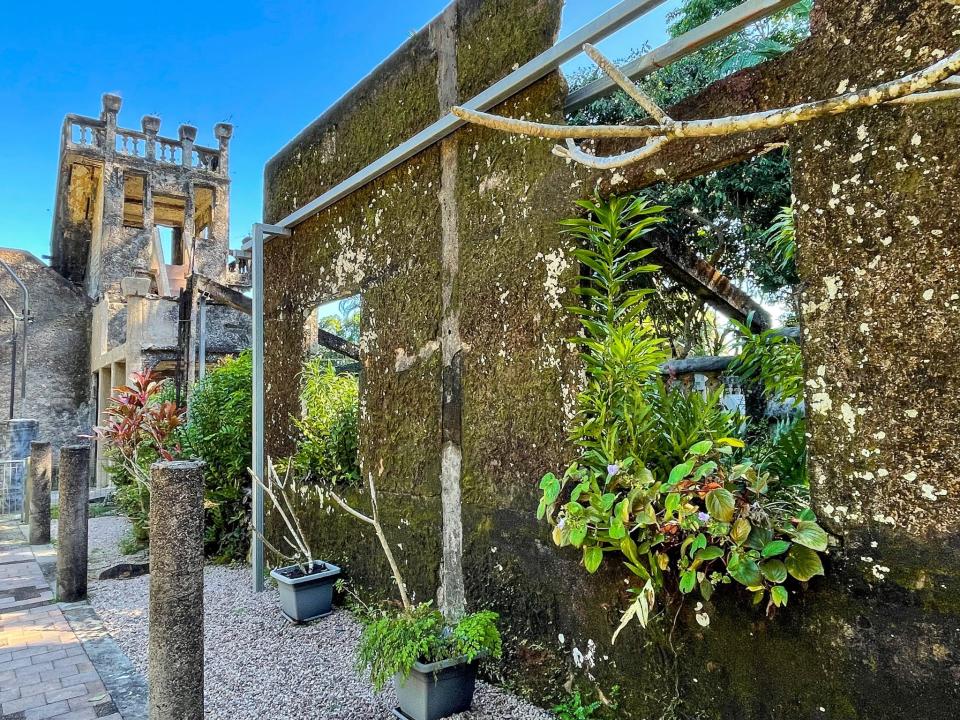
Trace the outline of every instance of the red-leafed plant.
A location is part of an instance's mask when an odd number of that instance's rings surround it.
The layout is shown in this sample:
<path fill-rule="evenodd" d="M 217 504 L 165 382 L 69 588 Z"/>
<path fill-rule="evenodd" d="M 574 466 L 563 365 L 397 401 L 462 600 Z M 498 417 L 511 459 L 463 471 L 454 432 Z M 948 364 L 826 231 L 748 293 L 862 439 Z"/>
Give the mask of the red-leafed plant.
<path fill-rule="evenodd" d="M 94 428 L 94 435 L 108 444 L 108 456 L 112 462 L 119 465 L 125 475 L 135 481 L 135 494 L 141 517 L 145 521 L 149 503 L 150 464 L 158 460 L 173 460 L 181 454 L 178 432 L 182 425 L 184 412 L 173 402 L 163 399 L 163 383 L 150 369 L 131 374 L 130 384 L 114 388 L 109 407 L 105 410 L 106 420 L 103 425 Z"/>

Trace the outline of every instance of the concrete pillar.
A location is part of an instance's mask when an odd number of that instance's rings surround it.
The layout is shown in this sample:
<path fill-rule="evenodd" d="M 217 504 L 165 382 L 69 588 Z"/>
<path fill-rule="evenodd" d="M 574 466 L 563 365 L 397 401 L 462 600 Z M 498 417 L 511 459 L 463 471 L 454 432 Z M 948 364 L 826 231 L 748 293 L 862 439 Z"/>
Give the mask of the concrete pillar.
<path fill-rule="evenodd" d="M 29 505 L 28 511 L 29 533 L 29 541 L 31 545 L 38 545 L 50 543 L 51 488 L 52 476 L 52 450 L 50 442 L 34 441 L 31 444 L 31 457 L 29 469 L 28 487 Z"/>
<path fill-rule="evenodd" d="M 60 602 L 74 602 L 85 598 L 87 589 L 88 537 L 89 474 L 90 448 L 86 444 L 61 447 L 59 466 L 59 512 L 57 554 L 57 595 Z"/>
<path fill-rule="evenodd" d="M 200 720 L 203 716 L 204 671 L 203 610 L 203 462 L 174 461 L 157 463 L 152 466 L 150 519 L 151 539 L 151 563 L 149 605 L 148 679 L 150 720 Z"/>

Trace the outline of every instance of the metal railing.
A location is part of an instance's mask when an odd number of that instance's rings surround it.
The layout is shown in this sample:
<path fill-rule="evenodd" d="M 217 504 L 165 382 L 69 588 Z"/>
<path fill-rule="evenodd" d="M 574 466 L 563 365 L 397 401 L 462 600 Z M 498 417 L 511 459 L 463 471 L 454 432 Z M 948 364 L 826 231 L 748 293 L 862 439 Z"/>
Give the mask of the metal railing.
<path fill-rule="evenodd" d="M 0 459 L 0 515 L 3 515 L 22 512 L 24 503 L 26 476 L 27 458 L 14 460 L 8 459 Z"/>

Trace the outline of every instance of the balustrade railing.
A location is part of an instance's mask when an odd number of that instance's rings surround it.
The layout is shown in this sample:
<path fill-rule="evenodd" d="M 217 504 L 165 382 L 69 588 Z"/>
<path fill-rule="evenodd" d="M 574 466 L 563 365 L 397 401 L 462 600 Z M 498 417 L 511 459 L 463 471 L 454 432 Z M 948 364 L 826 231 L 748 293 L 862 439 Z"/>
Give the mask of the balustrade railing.
<path fill-rule="evenodd" d="M 116 128 L 112 151 L 118 155 L 142 159 L 159 163 L 179 166 L 183 165 L 184 142 L 180 140 L 123 128 Z M 66 148 L 98 152 L 103 155 L 106 149 L 107 127 L 104 120 L 75 115 L 67 115 L 63 131 Z M 189 167 L 219 174 L 222 166 L 219 149 L 189 144 Z"/>

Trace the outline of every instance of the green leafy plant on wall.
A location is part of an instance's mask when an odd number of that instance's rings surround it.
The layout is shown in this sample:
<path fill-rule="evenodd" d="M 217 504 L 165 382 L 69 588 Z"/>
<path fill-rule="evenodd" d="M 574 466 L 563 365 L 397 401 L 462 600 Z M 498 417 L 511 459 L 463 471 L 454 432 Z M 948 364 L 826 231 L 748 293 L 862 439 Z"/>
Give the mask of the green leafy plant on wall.
<path fill-rule="evenodd" d="M 536 515 L 551 524 L 555 544 L 579 549 L 587 572 L 595 573 L 607 557 L 616 557 L 632 575 L 632 599 L 613 640 L 634 617 L 645 627 L 661 595 L 698 595 L 708 602 L 718 586 L 735 583 L 748 589 L 756 605 L 765 601 L 769 613 L 789 602 L 788 578 L 803 582 L 824 573 L 820 555 L 827 548 L 828 536 L 818 525 L 803 492 L 795 492 L 754 461 L 742 438 L 722 434 L 737 425 L 719 410 L 714 418 L 705 409 L 673 408 L 676 399 L 659 384 L 659 365 L 665 358 L 664 341 L 656 337 L 644 316 L 646 290 L 635 290 L 635 277 L 659 269 L 641 262 L 650 251 L 633 249 L 640 238 L 662 222 L 662 208 L 637 197 L 580 202 L 590 216 L 566 221 L 567 231 L 582 243 L 575 255 L 587 270 L 577 291 L 584 303 L 569 309 L 580 318 L 583 333 L 573 341 L 580 345 L 587 381 L 578 397 L 578 414 L 571 435 L 580 455 L 560 476 L 548 472 L 541 481 L 542 498 Z M 663 448 L 669 448 L 672 466 L 662 466 Z M 699 612 L 698 622 L 709 624 L 709 616 Z"/>
<path fill-rule="evenodd" d="M 303 371 L 303 388 L 301 394 L 302 417 L 293 420 L 302 435 L 291 462 L 300 477 L 313 477 L 327 484 L 353 484 L 359 482 L 358 438 L 359 388 L 356 376 L 336 372 L 332 364 L 322 356 L 306 361 Z"/>

